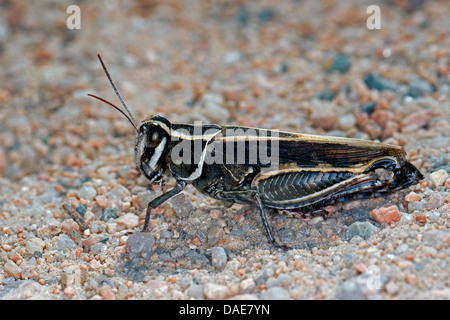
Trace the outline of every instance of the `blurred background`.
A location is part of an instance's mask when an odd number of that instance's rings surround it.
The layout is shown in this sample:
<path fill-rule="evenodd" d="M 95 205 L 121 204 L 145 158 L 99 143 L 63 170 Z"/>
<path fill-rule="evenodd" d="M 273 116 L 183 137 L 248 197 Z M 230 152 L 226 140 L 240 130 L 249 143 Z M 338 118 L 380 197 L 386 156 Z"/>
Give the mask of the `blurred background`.
<path fill-rule="evenodd" d="M 0 175 L 13 180 L 30 173 L 42 173 L 56 166 L 69 166 L 89 162 L 106 153 L 132 158 L 132 128 L 117 112 L 87 97 L 86 93 L 94 93 L 118 103 L 96 57 L 97 53 L 101 54 L 123 96 L 138 120 L 157 112 L 174 122 L 192 122 L 197 119 L 205 123 L 236 124 L 294 131 L 381 140 L 403 145 L 411 142 L 402 132 L 414 132 L 417 126 L 407 127 L 416 120 L 419 128 L 429 124 L 436 104 L 448 104 L 449 78 L 449 3 L 445 1 L 400 0 L 396 1 L 251 1 L 162 1 L 154 0 L 122 1 L 4 1 L 0 2 L 0 104 Z M 380 29 L 368 29 L 372 13 L 366 11 L 371 4 L 380 7 Z M 403 118 L 417 111 L 422 111 L 406 123 Z M 80 11 L 71 11 L 74 4 Z M 126 139 L 116 143 L 125 134 Z"/>

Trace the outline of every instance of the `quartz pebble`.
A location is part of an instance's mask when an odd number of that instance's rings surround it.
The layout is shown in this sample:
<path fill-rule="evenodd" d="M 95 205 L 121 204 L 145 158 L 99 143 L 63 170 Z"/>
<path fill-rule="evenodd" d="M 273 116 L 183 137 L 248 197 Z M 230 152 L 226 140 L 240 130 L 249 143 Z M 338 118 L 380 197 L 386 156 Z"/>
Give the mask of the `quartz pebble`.
<path fill-rule="evenodd" d="M 443 185 L 445 181 L 449 178 L 449 173 L 446 171 L 442 169 L 439 170 L 434 172 L 430 174 L 430 179 L 432 183 L 435 187 Z"/>
<path fill-rule="evenodd" d="M 97 194 L 97 193 L 96 189 L 91 186 L 85 185 L 80 188 L 78 192 L 78 197 L 81 198 L 88 200 L 92 200 Z"/>
<path fill-rule="evenodd" d="M 122 225 L 124 226 L 128 229 L 133 229 L 138 226 L 139 222 L 139 217 L 134 214 L 130 213 L 125 213 L 127 214 L 123 215 L 115 220 L 115 221 L 118 225 Z"/>
<path fill-rule="evenodd" d="M 208 283 L 204 285 L 202 289 L 203 295 L 206 299 L 217 300 L 221 300 L 229 298 L 231 296 L 231 292 L 228 287 L 227 287 L 223 285 L 212 283 Z"/>
<path fill-rule="evenodd" d="M 211 257 L 212 265 L 217 268 L 223 268 L 226 264 L 227 260 L 227 256 L 225 250 L 221 247 L 214 247 L 211 251 Z"/>

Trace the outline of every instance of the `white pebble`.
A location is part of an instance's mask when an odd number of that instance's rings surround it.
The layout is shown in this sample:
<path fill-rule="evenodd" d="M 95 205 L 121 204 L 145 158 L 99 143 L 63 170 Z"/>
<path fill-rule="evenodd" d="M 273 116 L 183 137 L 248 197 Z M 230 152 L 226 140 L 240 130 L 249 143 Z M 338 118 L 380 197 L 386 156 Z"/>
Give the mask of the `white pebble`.
<path fill-rule="evenodd" d="M 443 185 L 445 181 L 449 178 L 449 175 L 446 170 L 442 169 L 441 169 L 430 174 L 430 179 L 432 183 L 435 187 Z"/>

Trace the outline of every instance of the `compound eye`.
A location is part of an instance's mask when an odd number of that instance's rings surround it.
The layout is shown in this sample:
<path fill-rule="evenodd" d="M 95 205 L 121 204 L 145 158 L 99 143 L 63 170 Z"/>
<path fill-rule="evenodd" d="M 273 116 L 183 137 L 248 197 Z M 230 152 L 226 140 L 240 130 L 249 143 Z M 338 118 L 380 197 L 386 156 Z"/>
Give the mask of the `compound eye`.
<path fill-rule="evenodd" d="M 156 131 L 154 132 L 153 132 L 151 136 L 151 140 L 154 142 L 159 141 L 160 137 L 159 133 Z"/>

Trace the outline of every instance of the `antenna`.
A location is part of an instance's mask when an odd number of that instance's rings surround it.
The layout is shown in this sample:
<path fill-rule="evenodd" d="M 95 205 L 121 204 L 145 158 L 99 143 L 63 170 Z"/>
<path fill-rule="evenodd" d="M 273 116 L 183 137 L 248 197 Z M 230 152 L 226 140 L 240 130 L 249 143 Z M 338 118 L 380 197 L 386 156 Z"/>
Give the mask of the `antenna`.
<path fill-rule="evenodd" d="M 90 96 L 99 100 L 109 105 L 117 110 L 128 119 L 131 124 L 132 124 L 136 131 L 138 131 L 138 130 L 135 124 L 125 112 L 118 107 L 113 104 L 110 102 L 98 96 L 92 94 L 88 94 L 88 96 Z"/>
<path fill-rule="evenodd" d="M 100 55 L 101 54 L 97 54 L 98 57 L 104 71 L 109 81 L 115 92 L 121 103 L 124 108 L 124 110 L 121 109 L 110 102 L 104 99 L 94 95 L 90 94 L 87 95 L 90 96 L 99 100 L 105 103 L 106 103 L 116 109 L 124 115 L 130 122 L 136 130 L 137 131 L 138 131 L 137 127 L 137 123 L 135 119 L 130 111 L 126 105 L 118 90 L 113 81 Z"/>

